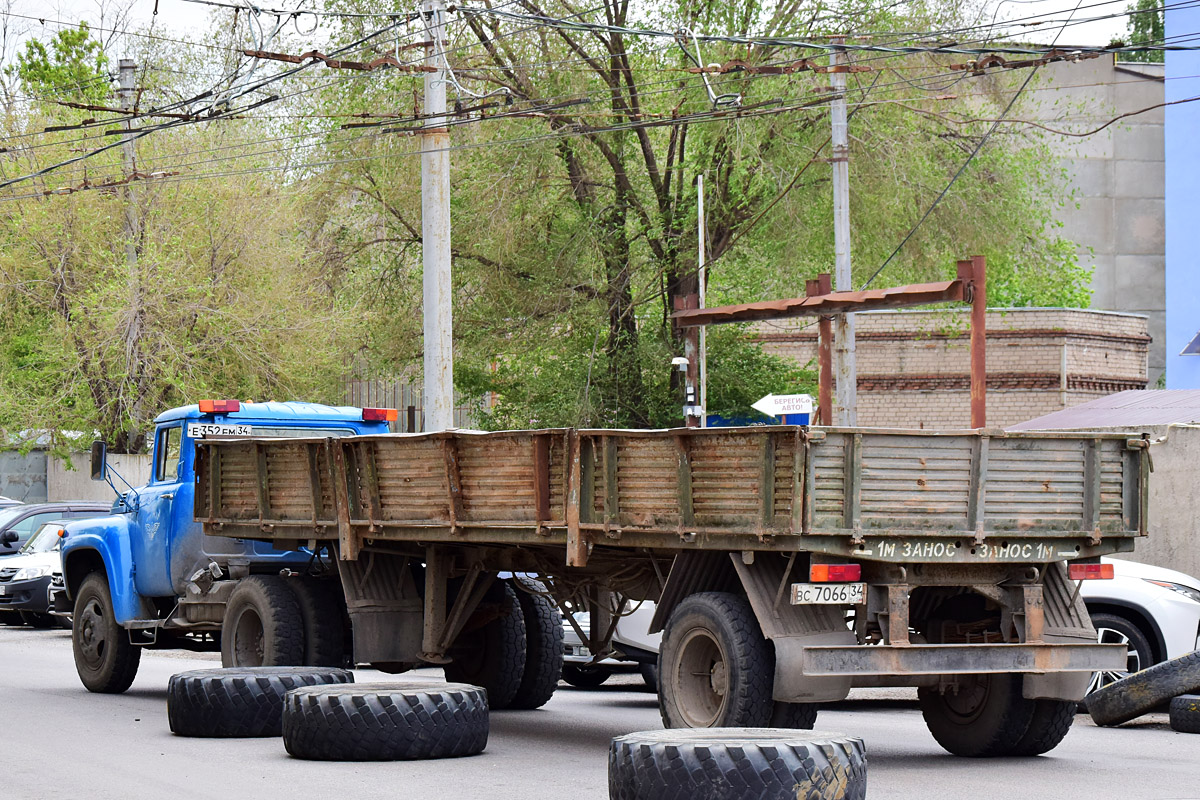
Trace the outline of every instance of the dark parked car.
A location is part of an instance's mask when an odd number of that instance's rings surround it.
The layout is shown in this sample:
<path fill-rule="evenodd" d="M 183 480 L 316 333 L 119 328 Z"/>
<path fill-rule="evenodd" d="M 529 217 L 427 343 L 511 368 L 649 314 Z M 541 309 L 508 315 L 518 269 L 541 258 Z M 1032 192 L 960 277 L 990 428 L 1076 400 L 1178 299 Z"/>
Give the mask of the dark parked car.
<path fill-rule="evenodd" d="M 65 501 L 60 502 L 20 505 L 0 509 L 0 558 L 16 554 L 34 531 L 47 522 L 58 519 L 75 519 L 101 516 L 111 511 L 111 502 Z"/>

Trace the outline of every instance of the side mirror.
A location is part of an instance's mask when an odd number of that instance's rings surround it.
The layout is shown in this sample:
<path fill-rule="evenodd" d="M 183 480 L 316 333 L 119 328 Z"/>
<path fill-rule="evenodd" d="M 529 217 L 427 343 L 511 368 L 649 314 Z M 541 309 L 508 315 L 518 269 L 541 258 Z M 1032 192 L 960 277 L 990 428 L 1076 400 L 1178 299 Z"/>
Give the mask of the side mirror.
<path fill-rule="evenodd" d="M 2 534 L 0 534 L 0 543 L 7 544 L 11 544 L 17 542 L 20 536 L 14 531 L 6 531 Z"/>
<path fill-rule="evenodd" d="M 107 444 L 102 440 L 97 440 L 92 443 L 90 457 L 90 478 L 94 481 L 104 481 L 107 477 L 107 469 L 106 458 Z"/>

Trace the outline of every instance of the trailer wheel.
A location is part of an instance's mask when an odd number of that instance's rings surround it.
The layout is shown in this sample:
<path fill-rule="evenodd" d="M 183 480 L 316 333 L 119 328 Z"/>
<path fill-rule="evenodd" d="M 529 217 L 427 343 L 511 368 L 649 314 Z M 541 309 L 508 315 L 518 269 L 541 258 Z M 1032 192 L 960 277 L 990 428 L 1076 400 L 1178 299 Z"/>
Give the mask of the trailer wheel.
<path fill-rule="evenodd" d="M 557 687 L 563 667 L 563 631 L 561 614 L 555 604 L 544 596 L 517 590 L 516 595 L 523 618 L 526 636 L 526 657 L 520 685 L 509 707 L 517 709 L 536 709 L 546 704 L 552 697 Z"/>
<path fill-rule="evenodd" d="M 597 665 L 584 665 L 569 663 L 562 666 L 561 678 L 570 685 L 578 688 L 589 689 L 597 688 L 605 683 L 614 674 L 610 668 Z"/>
<path fill-rule="evenodd" d="M 514 590 L 506 584 L 504 588 L 504 610 L 501 616 L 476 630 L 460 635 L 453 648 L 453 661 L 445 666 L 444 672 L 447 680 L 482 687 L 487 690 L 487 701 L 490 709 L 505 709 L 511 706 L 521 685 L 525 666 L 527 644 L 525 624 Z"/>
<path fill-rule="evenodd" d="M 345 643 L 344 602 L 340 588 L 335 582 L 305 577 L 287 579 L 287 586 L 292 589 L 297 601 L 303 626 L 305 645 L 303 663 L 308 666 L 342 667 L 346 656 Z"/>
<path fill-rule="evenodd" d="M 255 667 L 251 668 L 212 669 L 195 670 L 173 675 L 168 683 L 167 698 L 168 721 L 171 731 L 179 736 L 218 738 L 243 738 L 281 736 L 284 697 L 289 690 L 305 686 L 353 683 L 353 675 L 346 670 L 333 668 L 289 667 Z"/>
<path fill-rule="evenodd" d="M 772 729 L 721 728 L 708 730 L 663 730 L 632 733 L 612 739 L 609 757 L 609 800 L 739 800 L 750 797 L 765 800 L 807 798 L 861 800 L 866 797 L 867 762 L 862 739 L 834 734 L 798 734 Z"/>
<path fill-rule="evenodd" d="M 775 701 L 769 727 L 776 728 L 810 730 L 814 728 L 818 713 L 818 705 L 814 703 L 794 703 Z"/>
<path fill-rule="evenodd" d="M 730 593 L 708 592 L 689 595 L 674 609 L 665 628 L 660 659 L 660 708 L 665 728 L 747 727 L 762 728 L 769 724 L 773 708 L 772 696 L 774 665 L 771 650 L 746 599 Z"/>
<path fill-rule="evenodd" d="M 1035 706 L 1032 719 L 1028 730 L 1008 755 L 1025 757 L 1041 755 L 1055 748 L 1065 737 L 1073 724 L 1078 705 L 1077 701 L 1068 701 L 1042 698 L 1034 701 Z"/>
<path fill-rule="evenodd" d="M 938 743 L 951 754 L 969 757 L 992 757 L 1011 754 L 1030 728 L 1035 708 L 1035 701 L 1024 698 L 1022 693 L 1023 681 L 1020 675 L 1005 673 L 999 674 L 963 676 L 956 691 L 941 693 L 935 689 L 921 688 L 918 692 L 921 710 L 928 728 Z"/>
<path fill-rule="evenodd" d="M 127 632 L 117 623 L 113 610 L 108 581 L 102 573 L 93 572 L 84 579 L 76 595 L 73 617 L 72 646 L 77 672 L 83 684 L 89 691 L 99 693 L 120 693 L 128 689 L 136 675 L 140 661 L 141 649 L 130 643 Z"/>
<path fill-rule="evenodd" d="M 1171 700 L 1169 708 L 1169 724 L 1173 731 L 1196 734 L 1200 732 L 1200 696 L 1188 694 L 1179 696 Z"/>
<path fill-rule="evenodd" d="M 230 596 L 222 624 L 222 667 L 292 666 L 302 664 L 305 654 L 304 629 L 298 599 L 281 577 L 255 575 L 241 580 Z"/>
<path fill-rule="evenodd" d="M 1200 690 L 1200 650 L 1175 659 L 1157 664 L 1101 688 L 1087 696 L 1085 700 L 1089 712 L 1096 724 L 1103 726 L 1118 725 L 1150 711 L 1177 696 Z"/>
<path fill-rule="evenodd" d="M 483 688 L 459 684 L 393 683 L 298 688 L 286 694 L 282 719 L 283 738 L 286 751 L 294 757 L 315 760 L 356 761 L 431 759 L 472 755 L 484 751 L 489 733 L 488 701 Z"/>

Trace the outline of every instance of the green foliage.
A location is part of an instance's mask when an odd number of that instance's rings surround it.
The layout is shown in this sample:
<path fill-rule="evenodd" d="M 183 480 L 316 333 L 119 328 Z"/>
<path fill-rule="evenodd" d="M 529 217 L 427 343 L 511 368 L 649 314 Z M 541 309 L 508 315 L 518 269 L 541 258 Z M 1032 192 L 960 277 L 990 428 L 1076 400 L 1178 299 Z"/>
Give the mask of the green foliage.
<path fill-rule="evenodd" d="M 100 103 L 108 97 L 106 66 L 109 62 L 99 42 L 92 38 L 87 22 L 81 22 L 77 29 L 63 28 L 50 39 L 49 46 L 37 39 L 26 40 L 24 51 L 17 53 L 17 63 L 7 69 L 9 74 L 17 77 L 23 90 L 33 97 L 93 103 Z"/>
<path fill-rule="evenodd" d="M 1127 30 L 1130 45 L 1152 44 L 1159 45 L 1163 43 L 1165 36 L 1164 10 L 1159 0 L 1138 0 L 1128 7 Z M 1120 57 L 1124 60 L 1142 62 L 1162 62 L 1164 58 L 1163 50 L 1126 53 Z"/>

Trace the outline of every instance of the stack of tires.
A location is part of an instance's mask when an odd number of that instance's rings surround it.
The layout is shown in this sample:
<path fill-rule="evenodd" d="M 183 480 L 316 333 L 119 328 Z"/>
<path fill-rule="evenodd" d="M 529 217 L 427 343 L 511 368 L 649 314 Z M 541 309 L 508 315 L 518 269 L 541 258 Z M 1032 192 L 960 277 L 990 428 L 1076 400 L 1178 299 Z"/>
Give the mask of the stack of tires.
<path fill-rule="evenodd" d="M 1106 726 L 1120 725 L 1163 706 L 1168 705 L 1170 725 L 1173 730 L 1189 733 L 1200 733 L 1200 650 L 1181 657 L 1155 665 L 1102 687 L 1088 695 L 1086 702 L 1088 711 L 1097 725 Z"/>

